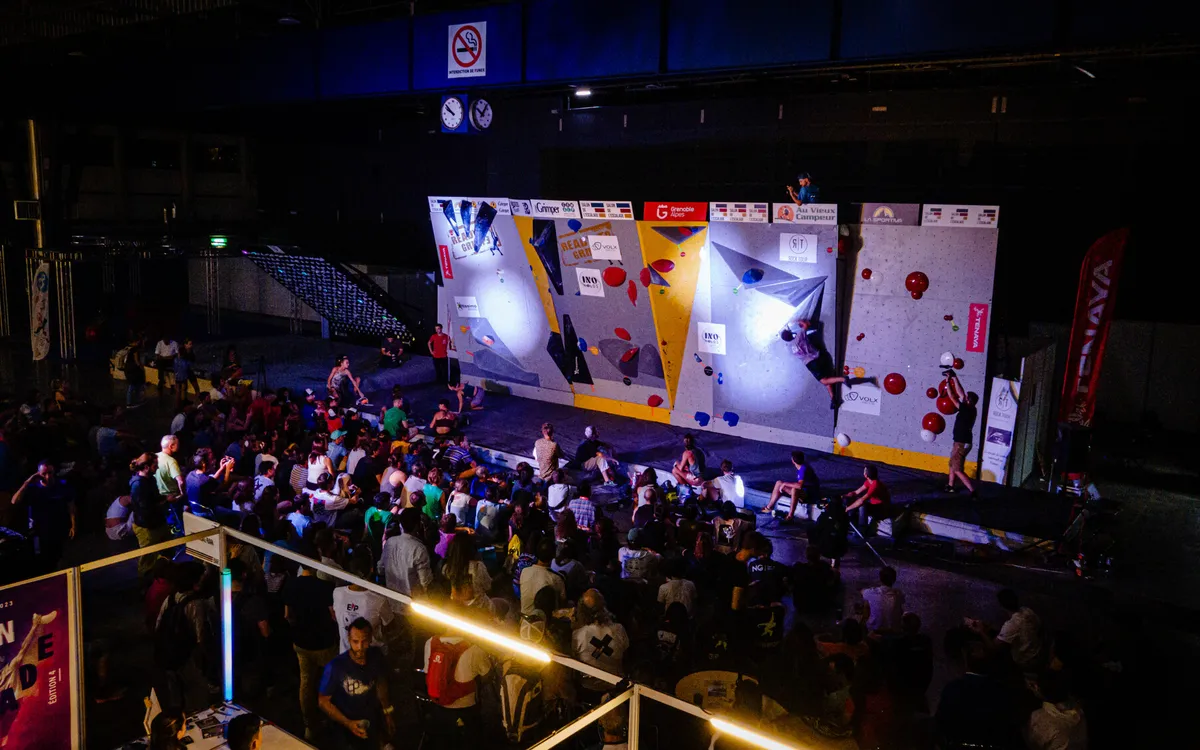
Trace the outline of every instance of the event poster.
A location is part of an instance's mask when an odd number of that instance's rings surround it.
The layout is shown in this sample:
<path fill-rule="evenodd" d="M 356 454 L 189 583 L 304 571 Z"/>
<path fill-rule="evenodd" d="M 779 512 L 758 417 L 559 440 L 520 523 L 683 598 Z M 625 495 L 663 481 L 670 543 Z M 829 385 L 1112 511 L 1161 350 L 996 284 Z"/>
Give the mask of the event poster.
<path fill-rule="evenodd" d="M 39 361 L 45 359 L 50 352 L 49 302 L 50 264 L 43 262 L 38 265 L 35 270 L 31 292 L 31 338 L 33 361 Z"/>
<path fill-rule="evenodd" d="M 0 589 L 0 741 L 0 748 L 28 750 L 69 750 L 77 741 L 72 687 L 73 676 L 69 574 L 64 572 Z"/>
<path fill-rule="evenodd" d="M 1011 453 L 1016 422 L 1020 389 L 1020 382 L 994 377 L 992 381 L 992 386 L 985 428 L 982 455 L 981 478 L 986 481 L 992 481 L 1002 484 L 1006 483 L 1008 458 Z"/>

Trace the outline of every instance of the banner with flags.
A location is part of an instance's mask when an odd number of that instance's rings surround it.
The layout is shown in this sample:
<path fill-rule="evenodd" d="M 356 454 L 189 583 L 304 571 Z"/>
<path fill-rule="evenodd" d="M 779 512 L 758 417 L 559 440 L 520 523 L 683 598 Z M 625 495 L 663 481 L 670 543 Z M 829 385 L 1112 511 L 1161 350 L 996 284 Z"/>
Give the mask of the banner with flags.
<path fill-rule="evenodd" d="M 1087 253 L 1082 266 L 1066 364 L 1066 370 L 1059 420 L 1084 426 L 1090 426 L 1095 407 L 1095 396 L 1102 360 L 1115 307 L 1115 298 L 1129 229 L 1121 229 L 1106 234 L 1094 243 Z"/>
<path fill-rule="evenodd" d="M 50 266 L 46 261 L 38 264 L 34 274 L 31 292 L 31 338 L 33 361 L 39 361 L 44 359 L 50 354 L 49 303 Z"/>

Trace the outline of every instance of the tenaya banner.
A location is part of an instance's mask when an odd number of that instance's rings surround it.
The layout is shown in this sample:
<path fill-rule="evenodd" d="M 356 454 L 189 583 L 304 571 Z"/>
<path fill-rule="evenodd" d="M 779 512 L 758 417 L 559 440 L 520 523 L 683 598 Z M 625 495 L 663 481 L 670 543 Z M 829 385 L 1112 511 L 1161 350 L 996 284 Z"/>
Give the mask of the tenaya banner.
<path fill-rule="evenodd" d="M 1128 236 L 1128 229 L 1120 229 L 1104 235 L 1090 247 L 1082 266 L 1067 358 L 1065 379 L 1060 409 L 1060 420 L 1084 426 L 1090 426 L 1095 407 L 1095 397 L 1103 355 L 1114 311 L 1115 297 Z"/>

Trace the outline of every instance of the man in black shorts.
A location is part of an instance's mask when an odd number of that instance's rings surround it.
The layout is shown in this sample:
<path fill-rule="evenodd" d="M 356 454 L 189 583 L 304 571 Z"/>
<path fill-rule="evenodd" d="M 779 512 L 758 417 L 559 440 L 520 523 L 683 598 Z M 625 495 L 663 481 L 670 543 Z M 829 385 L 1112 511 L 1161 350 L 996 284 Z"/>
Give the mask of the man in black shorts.
<path fill-rule="evenodd" d="M 949 461 L 948 484 L 944 491 L 951 493 L 957 492 L 955 485 L 956 480 L 961 481 L 970 493 L 970 497 L 977 498 L 978 492 L 965 472 L 965 461 L 970 452 L 973 435 L 973 429 L 977 416 L 978 394 L 966 391 L 953 370 L 947 370 L 945 374 L 947 379 L 947 395 L 957 410 L 952 430 L 953 444 Z"/>
<path fill-rule="evenodd" d="M 817 332 L 810 329 L 810 320 L 803 319 L 796 322 L 800 329 L 800 333 L 794 336 L 794 351 L 814 377 L 827 388 L 830 398 L 830 408 L 836 409 L 843 401 L 835 394 L 833 387 L 836 384 L 847 384 L 849 379 L 835 373 L 832 359 L 828 351 L 820 347 L 811 337 Z"/>

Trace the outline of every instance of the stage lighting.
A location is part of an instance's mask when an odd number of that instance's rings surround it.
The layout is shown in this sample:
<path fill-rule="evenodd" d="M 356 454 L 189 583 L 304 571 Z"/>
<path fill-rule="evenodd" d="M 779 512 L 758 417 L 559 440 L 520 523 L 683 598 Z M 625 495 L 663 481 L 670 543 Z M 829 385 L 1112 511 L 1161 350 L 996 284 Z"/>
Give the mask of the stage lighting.
<path fill-rule="evenodd" d="M 794 750 L 793 747 L 775 739 L 759 734 L 727 721 L 715 717 L 709 720 L 714 727 L 722 733 L 727 734 L 766 750 Z"/>
<path fill-rule="evenodd" d="M 589 98 L 592 94 L 592 90 L 589 88 L 579 88 L 574 91 L 576 97 L 581 98 Z"/>
<path fill-rule="evenodd" d="M 500 647 L 520 654 L 536 661 L 544 663 L 551 661 L 550 654 L 525 642 L 511 638 L 469 621 L 448 614 L 419 602 L 413 601 L 410 606 L 417 614 L 473 636 L 480 638 Z"/>
<path fill-rule="evenodd" d="M 214 249 L 223 249 L 227 247 L 228 241 L 227 237 L 218 235 L 210 236 L 210 247 Z"/>
<path fill-rule="evenodd" d="M 233 630 L 234 620 L 232 606 L 232 579 L 230 569 L 226 567 L 221 571 L 220 578 L 221 584 L 222 618 L 223 674 L 223 693 L 225 701 L 233 701 Z"/>

